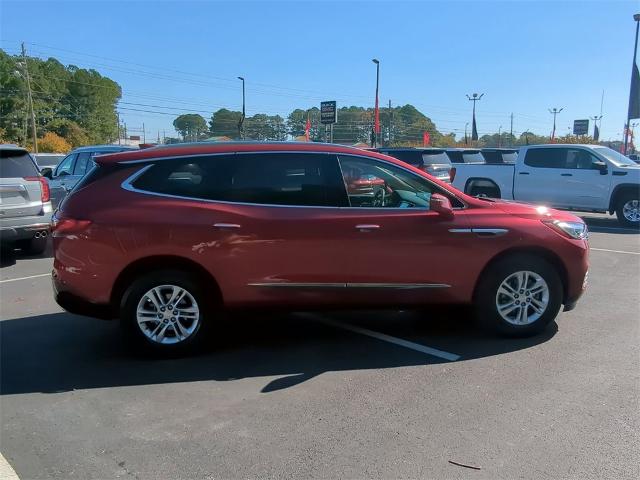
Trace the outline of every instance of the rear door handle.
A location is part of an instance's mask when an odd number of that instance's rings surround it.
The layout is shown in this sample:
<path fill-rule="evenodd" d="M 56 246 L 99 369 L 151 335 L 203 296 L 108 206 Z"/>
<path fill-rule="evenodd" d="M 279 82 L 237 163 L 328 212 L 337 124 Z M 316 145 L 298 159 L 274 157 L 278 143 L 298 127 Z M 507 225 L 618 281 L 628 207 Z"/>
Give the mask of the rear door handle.
<path fill-rule="evenodd" d="M 563 176 L 568 177 L 573 175 L 570 173 L 562 173 L 561 176 Z"/>
<path fill-rule="evenodd" d="M 237 224 L 227 223 L 217 223 L 213 225 L 213 226 L 220 229 L 237 229 L 241 228 L 241 225 Z"/>
<path fill-rule="evenodd" d="M 531 173 L 527 172 L 519 172 L 520 175 L 528 175 Z"/>
<path fill-rule="evenodd" d="M 379 229 L 380 227 L 379 225 L 375 224 L 359 224 L 355 226 L 355 228 L 362 232 L 366 232 Z"/>

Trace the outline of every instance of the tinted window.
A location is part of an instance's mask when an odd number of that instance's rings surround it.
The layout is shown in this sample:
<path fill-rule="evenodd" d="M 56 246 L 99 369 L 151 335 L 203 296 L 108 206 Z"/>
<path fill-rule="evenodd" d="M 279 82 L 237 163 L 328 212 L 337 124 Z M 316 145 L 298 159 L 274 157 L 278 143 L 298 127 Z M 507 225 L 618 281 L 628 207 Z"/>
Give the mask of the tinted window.
<path fill-rule="evenodd" d="M 480 152 L 463 152 L 463 159 L 464 163 L 483 163 L 485 162 L 484 158 Z"/>
<path fill-rule="evenodd" d="M 486 163 L 495 164 L 502 163 L 502 157 L 500 153 L 496 151 L 483 151 L 482 153 L 486 161 Z"/>
<path fill-rule="evenodd" d="M 70 154 L 59 164 L 55 171 L 55 176 L 59 176 L 63 174 L 71 174 L 73 167 L 73 163 L 77 155 L 78 154 Z"/>
<path fill-rule="evenodd" d="M 410 164 L 414 166 L 422 166 L 422 157 L 421 152 L 417 151 L 405 150 L 389 150 L 387 151 L 381 151 L 379 152 L 393 157 L 406 163 Z"/>
<path fill-rule="evenodd" d="M 423 152 L 422 156 L 424 164 L 450 164 L 451 162 L 449 158 L 443 150 L 439 152 Z"/>
<path fill-rule="evenodd" d="M 144 190 L 184 197 L 260 204 L 310 206 L 343 206 L 346 202 L 343 186 L 340 181 L 338 166 L 334 156 L 319 154 L 283 153 L 276 154 L 266 153 L 264 154 L 243 154 L 168 161 L 160 161 L 133 183 L 133 187 Z"/>
<path fill-rule="evenodd" d="M 73 171 L 73 175 L 80 175 L 80 176 L 84 175 L 87 169 L 87 166 L 91 157 L 91 152 L 82 152 L 78 154 L 78 156 Z"/>
<path fill-rule="evenodd" d="M 541 148 L 537 149 L 532 149 L 527 152 L 525 159 L 525 164 L 529 166 L 540 168 L 582 169 L 597 169 L 592 163 L 599 160 L 589 152 L 583 149 L 565 148 Z"/>
<path fill-rule="evenodd" d="M 34 163 L 29 154 L 17 151 L 3 150 L 0 153 L 0 177 L 5 178 L 21 178 L 38 175 L 38 172 Z"/>

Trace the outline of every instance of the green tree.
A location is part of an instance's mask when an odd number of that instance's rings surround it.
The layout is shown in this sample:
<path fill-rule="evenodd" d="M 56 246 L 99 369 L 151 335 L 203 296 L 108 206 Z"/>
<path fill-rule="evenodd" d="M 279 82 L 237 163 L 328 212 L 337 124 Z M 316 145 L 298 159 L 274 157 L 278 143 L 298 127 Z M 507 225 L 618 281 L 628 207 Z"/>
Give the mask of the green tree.
<path fill-rule="evenodd" d="M 203 133 L 207 131 L 207 124 L 205 119 L 200 114 L 184 114 L 179 116 L 173 121 L 173 125 L 177 132 L 179 132 L 185 141 L 195 141 Z"/>
<path fill-rule="evenodd" d="M 238 126 L 243 114 L 237 111 L 231 111 L 223 108 L 213 113 L 209 123 L 210 131 L 213 136 L 227 136 L 231 138 L 239 138 L 239 133 Z"/>
<path fill-rule="evenodd" d="M 58 118 L 49 122 L 45 127 L 48 132 L 53 132 L 62 137 L 73 147 L 77 147 L 89 144 L 90 142 L 88 136 L 83 128 L 73 121 L 65 118 Z"/>

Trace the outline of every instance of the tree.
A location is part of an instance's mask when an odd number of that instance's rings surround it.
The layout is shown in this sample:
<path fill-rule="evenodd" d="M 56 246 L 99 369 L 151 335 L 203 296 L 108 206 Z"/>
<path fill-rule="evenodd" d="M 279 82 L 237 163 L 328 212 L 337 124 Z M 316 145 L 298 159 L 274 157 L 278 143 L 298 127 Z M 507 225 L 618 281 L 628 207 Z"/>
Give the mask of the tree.
<path fill-rule="evenodd" d="M 55 133 L 51 132 L 47 132 L 42 138 L 38 140 L 38 147 L 40 152 L 57 153 L 66 153 L 70 151 L 72 147 L 66 140 Z"/>
<path fill-rule="evenodd" d="M 213 113 L 209 123 L 210 129 L 210 133 L 214 136 L 227 136 L 231 138 L 239 138 L 239 133 L 238 126 L 243 114 L 237 111 L 231 111 L 223 108 Z"/>
<path fill-rule="evenodd" d="M 205 119 L 200 114 L 184 114 L 177 117 L 173 122 L 174 127 L 181 135 L 185 141 L 196 141 L 201 134 L 207 131 L 207 124 Z"/>
<path fill-rule="evenodd" d="M 63 138 L 74 147 L 77 147 L 89 144 L 89 138 L 84 129 L 82 128 L 76 123 L 70 120 L 62 118 L 58 118 L 53 120 L 46 125 L 46 130 L 55 133 Z"/>

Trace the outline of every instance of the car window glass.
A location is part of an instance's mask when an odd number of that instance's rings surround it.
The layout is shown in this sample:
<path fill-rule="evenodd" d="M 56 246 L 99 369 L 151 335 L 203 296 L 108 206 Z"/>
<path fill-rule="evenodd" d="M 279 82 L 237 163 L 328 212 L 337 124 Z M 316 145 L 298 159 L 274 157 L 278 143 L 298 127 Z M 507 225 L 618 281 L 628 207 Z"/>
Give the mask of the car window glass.
<path fill-rule="evenodd" d="M 422 157 L 419 151 L 403 150 L 391 150 L 387 151 L 379 152 L 397 159 L 415 166 L 421 166 L 423 162 L 422 161 Z"/>
<path fill-rule="evenodd" d="M 184 197 L 245 203 L 300 206 L 346 206 L 346 197 L 340 180 L 337 161 L 332 155 L 293 153 L 285 153 L 243 154 L 168 161 L 161 161 L 135 181 L 133 186 L 138 189 Z"/>
<path fill-rule="evenodd" d="M 422 156 L 424 164 L 450 164 L 451 162 L 449 158 L 443 150 L 439 152 L 423 152 Z"/>
<path fill-rule="evenodd" d="M 18 151 L 2 150 L 0 157 L 0 178 L 21 178 L 38 175 L 36 167 L 29 154 Z"/>
<path fill-rule="evenodd" d="M 567 168 L 579 169 L 584 170 L 596 170 L 597 168 L 593 163 L 599 160 L 586 150 L 578 149 L 572 149 L 567 151 Z"/>
<path fill-rule="evenodd" d="M 350 207 L 395 208 L 415 208 L 428 209 L 432 192 L 436 189 L 433 185 L 425 179 L 396 166 L 369 158 L 360 157 L 340 156 L 340 165 L 349 200 Z"/>
<path fill-rule="evenodd" d="M 55 176 L 59 176 L 65 173 L 67 174 L 71 174 L 73 166 L 74 159 L 76 158 L 77 154 L 70 154 L 59 164 L 55 171 Z"/>
<path fill-rule="evenodd" d="M 81 176 L 85 174 L 89 160 L 92 155 L 90 152 L 82 152 L 78 154 L 78 155 L 73 171 L 73 175 L 79 175 Z"/>
<path fill-rule="evenodd" d="M 462 155 L 464 163 L 485 163 L 485 162 L 484 158 L 480 152 L 463 152 L 463 155 Z"/>
<path fill-rule="evenodd" d="M 567 168 L 567 150 L 559 148 L 535 148 L 527 151 L 524 161 L 526 165 L 536 168 Z"/>

